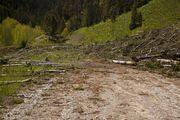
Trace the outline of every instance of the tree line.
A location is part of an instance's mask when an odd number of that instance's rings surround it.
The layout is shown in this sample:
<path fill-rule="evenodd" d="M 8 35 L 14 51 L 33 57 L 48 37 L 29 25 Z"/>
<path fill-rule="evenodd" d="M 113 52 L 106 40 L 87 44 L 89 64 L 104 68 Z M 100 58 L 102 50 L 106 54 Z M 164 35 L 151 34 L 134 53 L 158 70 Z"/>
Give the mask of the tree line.
<path fill-rule="evenodd" d="M 133 6 L 136 1 L 136 7 L 139 7 L 149 2 L 151 0 L 35 0 L 1 0 L 0 3 L 0 21 L 1 21 L 7 17 L 10 17 L 15 19 L 22 23 L 33 25 L 31 26 L 40 25 L 45 30 L 47 34 L 52 35 L 59 33 L 61 33 L 64 29 L 65 28 L 70 32 L 75 30 L 81 27 L 90 26 L 101 21 L 105 21 L 106 19 L 110 19 L 115 22 L 117 16 L 123 13 L 131 10 L 131 8 L 135 9 L 137 8 L 133 7 Z"/>

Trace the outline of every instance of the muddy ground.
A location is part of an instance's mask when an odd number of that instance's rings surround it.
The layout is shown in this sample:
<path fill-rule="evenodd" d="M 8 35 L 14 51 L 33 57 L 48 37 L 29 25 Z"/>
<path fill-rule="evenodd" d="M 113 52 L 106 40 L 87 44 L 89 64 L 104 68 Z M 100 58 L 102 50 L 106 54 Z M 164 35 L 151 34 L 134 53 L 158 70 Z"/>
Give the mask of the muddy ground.
<path fill-rule="evenodd" d="M 98 60 L 94 61 L 94 60 L 87 59 L 80 62 L 84 67 L 84 69 L 68 72 L 61 77 L 57 77 L 47 80 L 42 84 L 36 85 L 32 88 L 26 91 L 19 93 L 23 95 L 25 102 L 13 108 L 3 109 L 4 113 L 2 117 L 3 120 L 180 120 L 180 78 L 166 78 L 161 75 L 153 73 L 146 71 L 141 71 L 130 68 L 126 66 L 117 65 L 110 63 L 105 63 Z"/>

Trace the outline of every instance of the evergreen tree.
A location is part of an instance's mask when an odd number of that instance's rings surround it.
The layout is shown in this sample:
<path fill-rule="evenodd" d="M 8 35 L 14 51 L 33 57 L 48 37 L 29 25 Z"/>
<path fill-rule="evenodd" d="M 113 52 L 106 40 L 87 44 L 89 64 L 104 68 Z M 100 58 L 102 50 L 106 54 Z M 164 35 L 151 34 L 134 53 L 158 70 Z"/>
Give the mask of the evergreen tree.
<path fill-rule="evenodd" d="M 45 31 L 48 35 L 53 36 L 57 34 L 62 32 L 65 27 L 65 21 L 63 16 L 62 15 L 61 10 L 63 10 L 55 5 L 52 5 L 52 7 L 50 11 L 48 12 L 47 13 L 44 18 L 43 23 L 43 27 Z M 58 4 L 61 5 L 61 3 Z"/>
<path fill-rule="evenodd" d="M 102 11 L 103 17 L 102 17 L 104 21 L 109 17 L 110 3 L 112 2 L 109 0 L 104 0 L 102 4 Z"/>
<path fill-rule="evenodd" d="M 139 13 L 137 9 L 137 5 L 138 5 L 136 0 L 134 0 L 134 4 L 132 9 L 132 13 L 130 27 L 129 25 L 130 30 L 132 30 L 142 25 L 142 15 L 140 11 Z"/>

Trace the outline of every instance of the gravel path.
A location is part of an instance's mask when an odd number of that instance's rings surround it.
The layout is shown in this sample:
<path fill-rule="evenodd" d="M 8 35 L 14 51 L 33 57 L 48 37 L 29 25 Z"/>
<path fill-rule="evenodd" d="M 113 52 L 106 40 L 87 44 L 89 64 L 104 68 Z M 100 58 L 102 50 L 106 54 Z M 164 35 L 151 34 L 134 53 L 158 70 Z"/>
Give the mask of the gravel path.
<path fill-rule="evenodd" d="M 64 77 L 50 79 L 49 83 L 39 86 L 33 91 L 26 91 L 25 95 L 30 96 L 25 98 L 25 102 L 8 111 L 4 116 L 4 120 L 180 120 L 180 80 L 178 79 L 166 78 L 158 74 L 152 73 L 145 71 L 141 71 L 137 70 L 127 67 L 119 65 L 110 64 L 94 62 L 90 62 L 83 63 L 86 65 L 86 69 L 74 72 L 67 73 Z"/>

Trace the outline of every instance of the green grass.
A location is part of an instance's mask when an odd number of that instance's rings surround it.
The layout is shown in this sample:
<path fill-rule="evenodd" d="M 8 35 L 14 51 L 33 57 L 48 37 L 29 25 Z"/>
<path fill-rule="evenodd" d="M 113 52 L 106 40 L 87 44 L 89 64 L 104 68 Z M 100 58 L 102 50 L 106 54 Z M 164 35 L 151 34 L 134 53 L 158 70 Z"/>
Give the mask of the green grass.
<path fill-rule="evenodd" d="M 113 23 L 109 20 L 105 21 L 107 22 L 102 22 L 93 26 L 89 27 L 85 27 L 73 32 L 71 36 L 81 35 L 84 39 L 78 40 L 79 44 L 85 44 L 100 43 L 113 40 L 122 38 L 126 36 L 129 36 L 134 35 L 147 29 L 161 28 L 164 27 L 168 26 L 172 24 L 176 24 L 180 19 L 180 1 L 178 0 L 168 0 L 170 1 L 164 0 L 153 0 L 146 5 L 138 9 L 141 11 L 144 19 L 142 27 L 140 27 L 132 31 L 129 30 L 130 19 L 131 17 L 131 12 L 130 12 L 123 14 L 117 18 L 116 22 Z M 73 39 L 70 41 L 73 42 Z"/>
<path fill-rule="evenodd" d="M 43 77 L 44 78 L 52 76 L 50 75 L 55 75 L 57 76 L 58 74 L 45 73 L 35 74 L 37 71 L 50 70 L 58 70 L 65 69 L 82 68 L 81 63 L 80 65 L 79 60 L 83 57 L 80 50 L 74 49 L 61 49 L 63 50 L 50 49 L 40 50 L 35 48 L 35 51 L 29 52 L 27 55 L 27 51 L 19 55 L 18 54 L 14 61 L 22 60 L 20 61 L 26 60 L 30 60 L 34 61 L 38 60 L 39 61 L 44 61 L 48 56 L 48 58 L 50 61 L 51 62 L 60 64 L 63 65 L 58 67 L 48 66 L 28 66 L 26 65 L 22 66 L 18 66 L 4 67 L 0 65 L 0 104 L 3 103 L 3 97 L 4 99 L 8 96 L 14 95 L 19 89 L 20 91 L 22 87 L 21 84 L 12 84 L 6 85 L 1 82 L 6 81 L 18 81 L 25 80 L 31 78 L 39 78 Z M 21 101 L 12 99 L 12 102 L 16 104 L 23 102 Z"/>
<path fill-rule="evenodd" d="M 23 66 L 6 67 L 1 67 L 0 65 L 0 82 L 7 81 L 19 81 L 24 80 L 28 78 L 28 75 L 30 75 L 32 71 L 28 71 L 31 69 L 29 67 Z M 2 98 L 6 96 L 12 95 L 12 94 L 16 93 L 16 91 L 20 89 L 21 84 L 17 83 L 18 84 L 12 84 L 6 85 L 4 84 L 0 84 L 0 98 Z M 34 67 L 33 69 L 35 69 Z"/>
<path fill-rule="evenodd" d="M 4 67 L 0 66 L 0 83 L 1 81 L 0 88 L 0 99 L 2 99 L 4 97 L 11 95 L 15 93 L 21 88 L 21 84 L 20 83 L 8 84 L 3 84 L 4 81 L 19 81 L 31 78 L 38 77 L 38 75 L 34 76 L 34 74 L 32 77 L 32 73 L 35 71 L 39 71 L 44 69 L 44 67 L 38 66 L 30 66 L 32 67 L 26 66 L 18 66 Z M 46 70 L 49 69 L 51 68 L 46 68 Z M 1 100 L 0 102 L 1 104 Z"/>
<path fill-rule="evenodd" d="M 77 61 L 81 58 L 81 54 L 76 51 L 73 51 L 69 50 L 71 51 L 65 50 L 56 50 L 54 51 L 46 51 L 39 54 L 28 55 L 27 58 L 34 60 L 38 60 L 43 61 L 47 58 L 50 59 L 48 60 L 55 63 L 66 64 L 72 64 L 72 63 Z"/>

